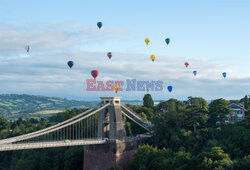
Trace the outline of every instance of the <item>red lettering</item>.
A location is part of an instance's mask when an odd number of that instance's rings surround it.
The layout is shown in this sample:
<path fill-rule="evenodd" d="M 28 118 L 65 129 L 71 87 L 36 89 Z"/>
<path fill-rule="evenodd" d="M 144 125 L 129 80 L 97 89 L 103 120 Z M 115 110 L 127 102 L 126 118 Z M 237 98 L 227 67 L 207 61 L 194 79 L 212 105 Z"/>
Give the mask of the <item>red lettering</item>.
<path fill-rule="evenodd" d="M 115 85 L 118 85 L 120 87 L 119 90 L 119 91 L 123 91 L 122 86 L 124 85 L 124 81 L 115 81 Z"/>
<path fill-rule="evenodd" d="M 107 85 L 106 90 L 107 91 L 113 91 L 114 85 L 113 87 L 114 81 L 110 80 L 106 82 L 106 87 Z"/>
<path fill-rule="evenodd" d="M 97 91 L 105 91 L 105 87 L 104 86 L 103 81 L 97 81 L 98 85 L 97 87 Z"/>
<path fill-rule="evenodd" d="M 96 87 L 93 85 L 96 84 L 96 80 L 94 79 L 87 79 L 86 82 L 87 82 L 87 86 L 86 91 L 96 91 Z"/>

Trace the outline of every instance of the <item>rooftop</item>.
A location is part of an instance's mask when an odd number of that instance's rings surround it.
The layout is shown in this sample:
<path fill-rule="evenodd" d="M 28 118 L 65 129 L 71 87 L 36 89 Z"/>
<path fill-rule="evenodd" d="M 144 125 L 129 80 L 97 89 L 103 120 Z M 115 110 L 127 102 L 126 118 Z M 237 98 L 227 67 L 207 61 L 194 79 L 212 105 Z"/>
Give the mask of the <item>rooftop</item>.
<path fill-rule="evenodd" d="M 236 109 L 239 108 L 244 110 L 247 111 L 244 107 L 244 105 L 242 104 L 232 103 L 228 105 L 229 108 L 230 106 L 230 108 L 235 110 Z M 236 107 L 237 108 L 235 108 L 235 107 Z"/>

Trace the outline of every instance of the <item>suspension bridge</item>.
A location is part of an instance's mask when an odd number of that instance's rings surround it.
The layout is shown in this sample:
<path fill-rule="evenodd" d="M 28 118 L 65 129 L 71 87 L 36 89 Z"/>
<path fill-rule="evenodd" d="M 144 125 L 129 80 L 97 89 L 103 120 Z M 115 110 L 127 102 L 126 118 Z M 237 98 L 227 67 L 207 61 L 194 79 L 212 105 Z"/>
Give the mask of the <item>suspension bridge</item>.
<path fill-rule="evenodd" d="M 125 128 L 124 119 L 123 115 L 134 122 L 138 125 L 143 128 L 147 131 L 150 131 L 152 124 L 138 115 L 130 109 L 121 103 L 119 97 L 101 97 L 101 103 L 94 107 L 90 108 L 82 113 L 78 115 L 67 120 L 49 127 L 30 133 L 18 136 L 0 140 L 0 151 L 21 150 L 25 149 L 48 148 L 68 146 L 91 145 L 98 145 L 117 140 L 124 141 L 125 137 Z"/>

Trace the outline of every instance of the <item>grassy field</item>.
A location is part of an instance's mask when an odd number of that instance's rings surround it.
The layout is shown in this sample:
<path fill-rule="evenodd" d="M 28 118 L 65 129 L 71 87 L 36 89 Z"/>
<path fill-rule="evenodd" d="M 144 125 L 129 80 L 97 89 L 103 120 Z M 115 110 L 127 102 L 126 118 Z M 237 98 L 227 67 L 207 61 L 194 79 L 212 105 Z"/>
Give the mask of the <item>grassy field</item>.
<path fill-rule="evenodd" d="M 59 98 L 40 96 L 28 95 L 22 94 L 24 95 L 10 94 L 3 94 L 1 95 L 0 96 L 0 116 L 3 116 L 10 120 L 15 120 L 21 117 L 22 118 L 27 119 L 32 117 L 39 118 L 44 117 L 48 117 L 64 110 L 66 109 L 64 108 L 70 108 L 68 109 L 74 108 L 91 107 L 97 104 L 99 102 L 88 102 L 84 101 L 70 100 Z"/>

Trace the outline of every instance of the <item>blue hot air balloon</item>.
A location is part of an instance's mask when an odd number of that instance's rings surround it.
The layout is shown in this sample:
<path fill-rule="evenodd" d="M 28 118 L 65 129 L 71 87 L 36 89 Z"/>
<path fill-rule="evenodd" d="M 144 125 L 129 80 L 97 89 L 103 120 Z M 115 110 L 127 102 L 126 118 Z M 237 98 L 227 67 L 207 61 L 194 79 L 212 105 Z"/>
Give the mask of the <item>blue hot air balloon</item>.
<path fill-rule="evenodd" d="M 97 25 L 99 29 L 101 28 L 103 24 L 101 23 L 103 22 L 98 22 Z"/>
<path fill-rule="evenodd" d="M 74 64 L 74 62 L 72 61 L 68 61 L 68 63 L 67 63 L 70 68 L 72 68 Z"/>
<path fill-rule="evenodd" d="M 227 75 L 227 74 L 228 73 L 224 72 L 222 74 L 225 79 Z"/>
<path fill-rule="evenodd" d="M 165 41 L 167 45 L 170 43 L 170 39 L 168 38 L 166 38 Z"/>
<path fill-rule="evenodd" d="M 28 45 L 26 46 L 25 47 L 26 52 L 30 52 L 28 51 L 32 48 Z"/>
<path fill-rule="evenodd" d="M 194 71 L 193 72 L 194 76 L 196 76 L 197 72 L 196 70 Z"/>
<path fill-rule="evenodd" d="M 173 88 L 172 86 L 168 86 L 167 88 L 169 92 L 171 92 Z"/>

